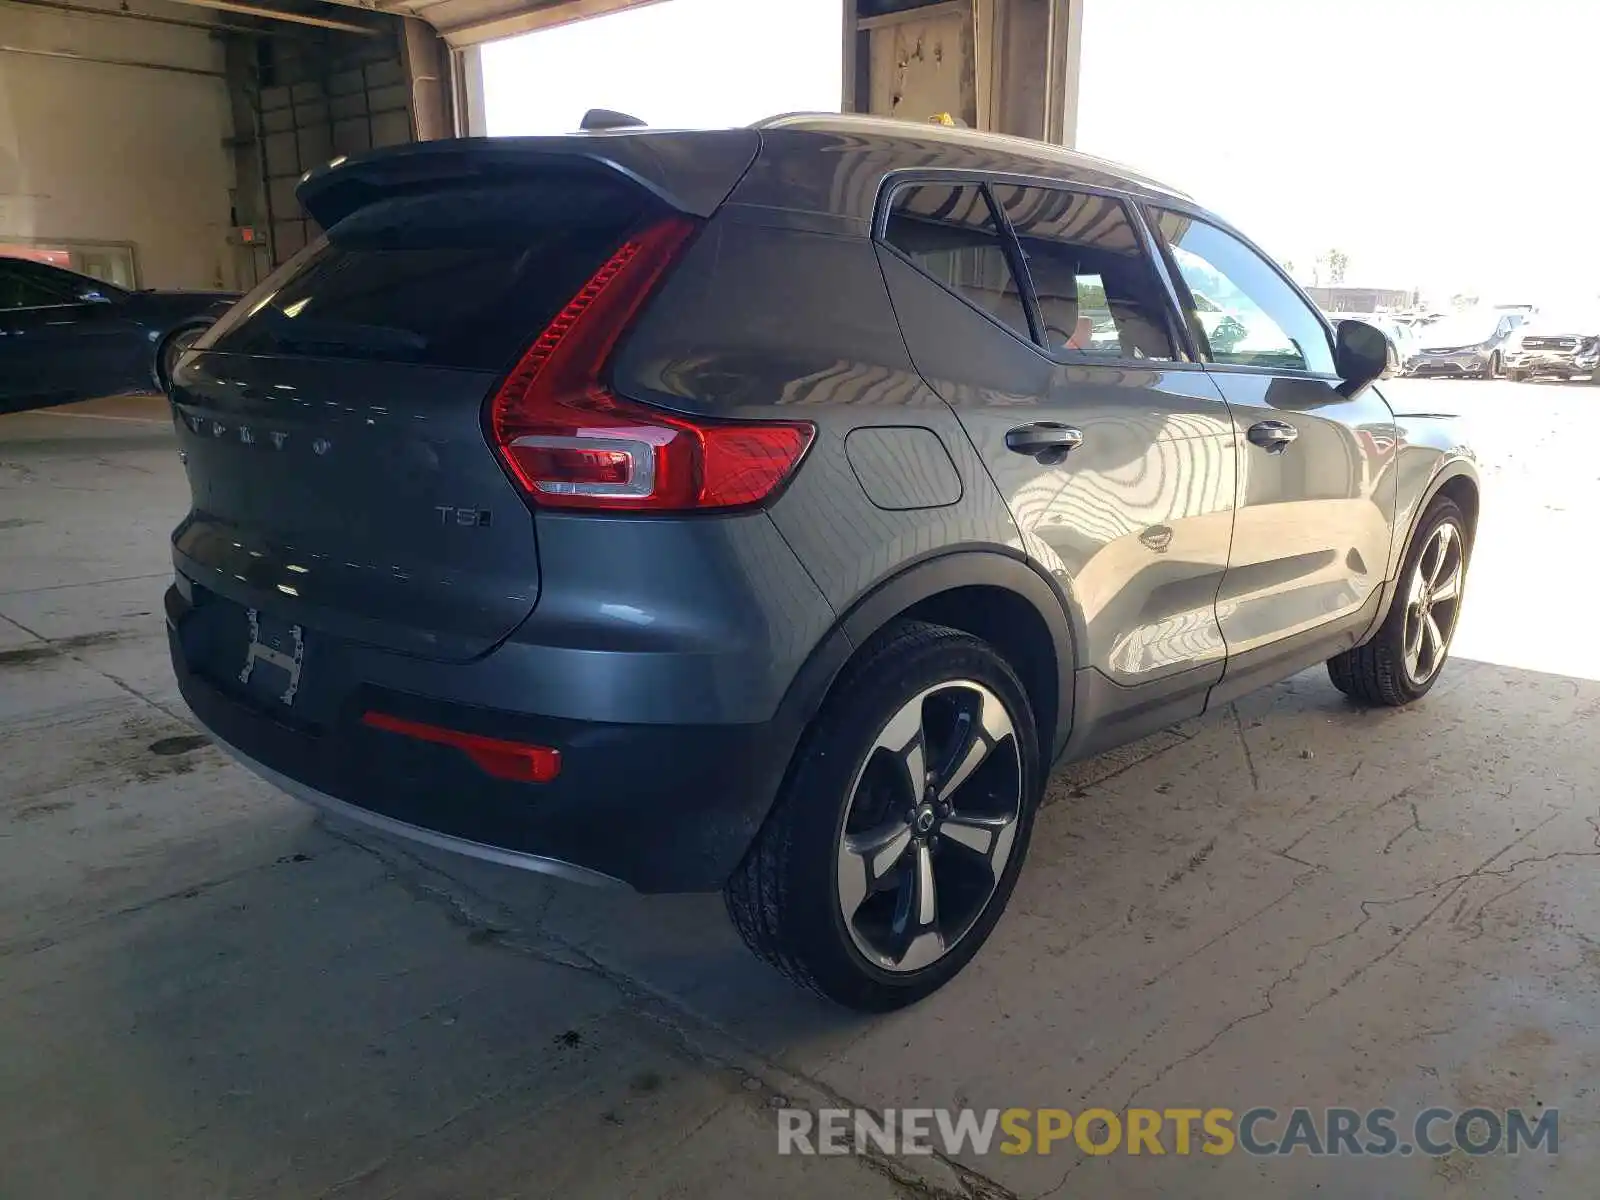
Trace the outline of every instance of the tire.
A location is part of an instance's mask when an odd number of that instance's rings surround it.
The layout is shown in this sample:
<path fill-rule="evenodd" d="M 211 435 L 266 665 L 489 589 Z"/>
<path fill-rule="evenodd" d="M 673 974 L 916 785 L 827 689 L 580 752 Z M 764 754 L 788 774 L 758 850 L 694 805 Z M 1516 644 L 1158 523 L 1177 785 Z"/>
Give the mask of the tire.
<path fill-rule="evenodd" d="M 154 377 L 159 391 L 164 394 L 170 391 L 173 372 L 179 359 L 205 331 L 206 326 L 188 326 L 170 332 L 158 347 L 155 359 Z"/>
<path fill-rule="evenodd" d="M 1458 621 L 1471 553 L 1470 534 L 1462 509 L 1449 497 L 1439 497 L 1428 507 L 1407 550 L 1389 612 L 1377 633 L 1367 642 L 1327 660 L 1329 676 L 1336 688 L 1359 703 L 1375 706 L 1400 706 L 1419 700 L 1434 686 L 1443 670 Z M 1433 633 L 1422 624 L 1413 601 L 1423 576 L 1432 580 L 1420 593 L 1427 606 L 1424 615 L 1433 615 Z M 1448 543 L 1441 560 L 1435 557 L 1435 546 L 1445 526 L 1452 531 L 1443 537 Z M 1408 643 L 1418 652 L 1415 657 L 1408 653 Z M 1454 582 L 1449 596 L 1443 593 Z"/>
<path fill-rule="evenodd" d="M 1501 379 L 1504 375 L 1502 355 L 1497 351 L 1492 353 L 1485 374 L 1485 379 Z"/>
<path fill-rule="evenodd" d="M 1006 907 L 1025 858 L 1042 784 L 1037 731 L 1028 698 L 1014 670 L 989 644 L 964 632 L 922 622 L 900 621 L 869 643 L 843 674 L 802 741 L 774 809 L 723 891 L 729 915 L 749 949 L 796 983 L 848 1008 L 870 1012 L 891 1011 L 924 998 L 954 977 L 981 947 Z M 929 780 L 919 799 L 910 780 Z M 988 749 L 962 771 L 980 743 Z"/>

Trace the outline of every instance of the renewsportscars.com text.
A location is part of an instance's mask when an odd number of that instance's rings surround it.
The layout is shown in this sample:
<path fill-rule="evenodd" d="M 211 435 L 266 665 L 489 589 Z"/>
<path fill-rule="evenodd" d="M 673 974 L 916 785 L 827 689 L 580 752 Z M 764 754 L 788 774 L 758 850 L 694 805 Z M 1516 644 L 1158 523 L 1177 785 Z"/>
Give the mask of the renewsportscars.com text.
<path fill-rule="evenodd" d="M 1556 1109 L 1520 1110 L 1425 1108 L 1406 1119 L 1390 1108 L 1251 1108 L 1240 1113 L 1226 1107 L 1108 1110 L 1092 1107 L 1075 1112 L 1058 1108 L 962 1109 L 908 1108 L 883 1110 L 783 1108 L 778 1111 L 779 1154 L 842 1155 L 853 1153 L 1015 1155 L 1081 1152 L 1090 1155 L 1225 1155 L 1241 1152 L 1249 1155 L 1388 1156 L 1542 1152 L 1553 1155 L 1559 1152 L 1559 1114 Z"/>

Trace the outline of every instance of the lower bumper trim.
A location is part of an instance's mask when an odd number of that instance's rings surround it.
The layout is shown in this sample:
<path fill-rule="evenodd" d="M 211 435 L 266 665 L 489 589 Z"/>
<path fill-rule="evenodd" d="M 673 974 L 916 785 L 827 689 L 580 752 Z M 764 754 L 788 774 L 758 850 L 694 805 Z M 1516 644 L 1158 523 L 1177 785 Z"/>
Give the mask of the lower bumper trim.
<path fill-rule="evenodd" d="M 593 886 L 628 888 L 626 883 L 609 875 L 557 859 L 493 846 L 427 829 L 353 805 L 285 776 L 250 757 L 215 734 L 207 731 L 217 745 L 248 770 L 292 797 L 315 808 L 352 822 L 362 824 L 394 837 L 473 858 Z"/>

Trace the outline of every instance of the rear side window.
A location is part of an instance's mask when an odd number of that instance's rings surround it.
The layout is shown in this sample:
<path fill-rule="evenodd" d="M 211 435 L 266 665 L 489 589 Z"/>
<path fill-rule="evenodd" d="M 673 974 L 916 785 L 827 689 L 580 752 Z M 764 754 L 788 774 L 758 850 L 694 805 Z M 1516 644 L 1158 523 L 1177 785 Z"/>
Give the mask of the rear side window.
<path fill-rule="evenodd" d="M 992 190 L 1015 232 L 1038 305 L 1045 345 L 1052 353 L 1133 360 L 1174 360 L 1176 356 L 1163 289 L 1123 203 L 1115 198 L 1061 189 L 995 184 Z"/>
<path fill-rule="evenodd" d="M 242 304 L 209 343 L 216 350 L 241 354 L 370 359 L 489 370 L 505 370 L 647 215 L 645 194 L 621 181 L 597 176 L 554 176 L 547 181 L 499 185 L 465 185 L 383 198 L 349 215 L 279 271 L 259 298 Z"/>
<path fill-rule="evenodd" d="M 1333 353 L 1328 334 L 1320 318 L 1272 266 L 1246 244 L 1217 228 L 1180 212 L 1159 211 L 1155 221 L 1192 300 L 1189 325 L 1217 364 L 1335 374 Z"/>
<path fill-rule="evenodd" d="M 923 185 L 904 188 L 895 193 L 884 239 L 923 272 L 1023 338 L 1031 339 L 1026 309 L 995 218 L 983 188 L 976 186 Z"/>
<path fill-rule="evenodd" d="M 23 265 L 0 261 L 0 310 L 9 310 L 62 305 L 72 302 L 71 292 L 53 279 L 46 281 Z"/>

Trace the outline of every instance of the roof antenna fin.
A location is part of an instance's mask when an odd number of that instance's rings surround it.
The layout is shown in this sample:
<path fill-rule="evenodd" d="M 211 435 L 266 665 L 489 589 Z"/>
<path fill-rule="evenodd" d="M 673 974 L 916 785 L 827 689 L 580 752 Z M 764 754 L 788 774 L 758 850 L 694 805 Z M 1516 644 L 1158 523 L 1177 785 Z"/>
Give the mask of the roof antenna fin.
<path fill-rule="evenodd" d="M 587 111 L 580 124 L 580 131 L 594 131 L 624 128 L 642 128 L 647 125 L 643 120 L 627 114 L 607 109 L 594 108 Z"/>

